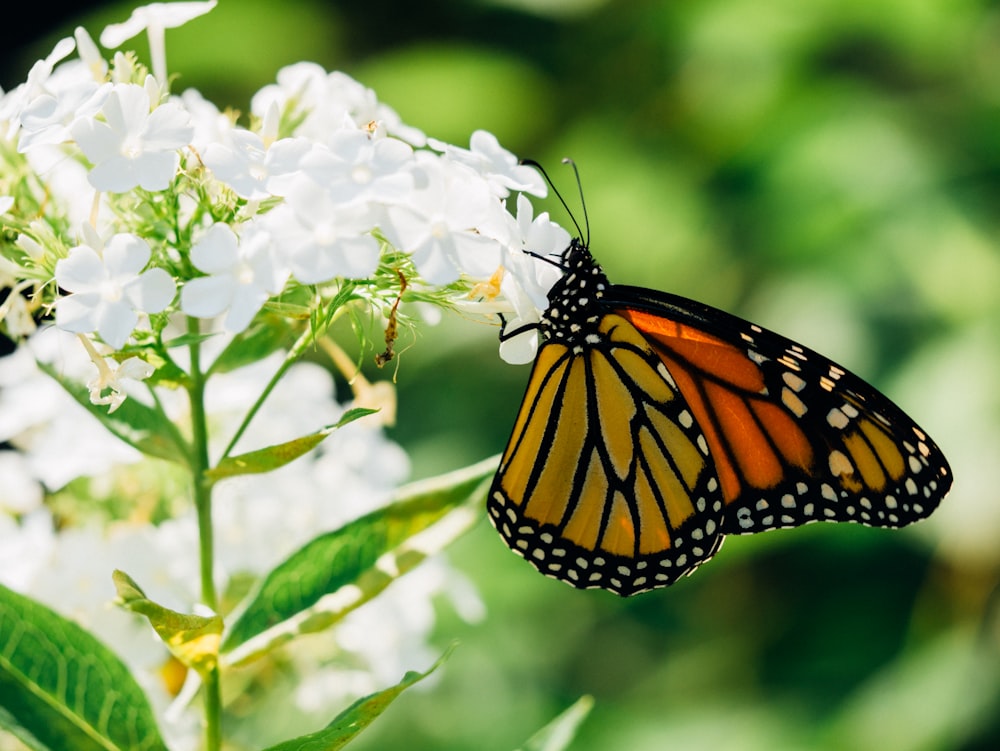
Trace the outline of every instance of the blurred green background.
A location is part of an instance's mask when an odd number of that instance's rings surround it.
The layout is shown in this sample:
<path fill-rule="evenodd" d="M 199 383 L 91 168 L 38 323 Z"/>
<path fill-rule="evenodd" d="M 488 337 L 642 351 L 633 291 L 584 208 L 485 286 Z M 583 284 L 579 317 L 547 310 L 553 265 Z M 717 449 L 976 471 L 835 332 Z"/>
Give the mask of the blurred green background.
<path fill-rule="evenodd" d="M 575 184 L 558 159 L 571 155 L 579 165 L 589 210 L 593 250 L 614 281 L 663 289 L 711 303 L 791 336 L 847 365 L 895 398 L 938 441 L 953 465 L 955 488 L 932 519 L 899 533 L 827 524 L 751 538 L 730 538 L 716 559 L 676 587 L 626 600 L 600 592 L 579 592 L 543 577 L 506 550 L 486 520 L 448 552 L 452 563 L 475 581 L 488 610 L 485 621 L 469 625 L 442 606 L 437 642 L 461 644 L 427 689 L 410 691 L 355 744 L 358 749 L 512 749 L 583 693 L 597 701 L 573 746 L 573 751 L 687 749 L 1000 749 L 1000 277 L 1000 5 L 982 0 L 688 0 L 546 0 L 274 2 L 222 0 L 217 10 L 166 37 L 169 69 L 218 104 L 247 110 L 250 95 L 287 63 L 308 59 L 353 75 L 427 134 L 464 145 L 474 128 L 490 129 L 514 153 L 542 161 L 575 205 Z M 456 318 L 422 330 L 398 360 L 399 422 L 392 435 L 411 453 L 416 477 L 456 468 L 502 450 L 529 371 L 499 362 L 494 328 Z M 36 18 L 30 33 L 7 34 L 1 67 L 5 89 L 22 80 L 30 64 L 81 22 L 96 37 L 105 24 L 126 19 L 132 4 L 77 5 L 77 16 Z M 566 214 L 551 200 L 544 205 L 567 227 Z"/>

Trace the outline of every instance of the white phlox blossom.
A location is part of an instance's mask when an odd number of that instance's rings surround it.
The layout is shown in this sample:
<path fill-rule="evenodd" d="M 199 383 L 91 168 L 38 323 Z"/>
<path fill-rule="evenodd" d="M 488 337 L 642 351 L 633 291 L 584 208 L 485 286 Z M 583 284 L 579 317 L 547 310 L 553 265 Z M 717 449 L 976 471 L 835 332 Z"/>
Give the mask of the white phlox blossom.
<path fill-rule="evenodd" d="M 471 136 L 469 150 L 429 138 L 428 144 L 433 148 L 444 153 L 456 161 L 471 167 L 479 173 L 484 175 L 494 193 L 501 198 L 508 196 L 511 190 L 527 192 L 543 198 L 547 193 L 547 187 L 541 175 L 532 167 L 520 164 L 516 156 L 501 146 L 495 135 L 483 130 L 477 130 Z"/>
<path fill-rule="evenodd" d="M 389 204 L 405 201 L 414 187 L 414 178 L 409 169 L 413 162 L 413 150 L 409 145 L 395 138 L 374 138 L 365 131 L 346 127 L 333 133 L 325 145 L 317 146 L 302 161 L 302 170 L 319 184 L 325 187 L 331 199 L 339 204 L 348 205 L 369 202 Z"/>
<path fill-rule="evenodd" d="M 485 131 L 473 132 L 467 149 L 427 139 L 357 80 L 308 62 L 287 66 L 252 98 L 250 116 L 243 119 L 192 90 L 169 94 L 164 32 L 213 8 L 215 1 L 148 4 L 99 36 L 106 48 L 147 31 L 153 75 L 135 54 L 119 50 L 109 62 L 82 28 L 34 66 L 24 84 L 0 96 L 0 135 L 8 159 L 0 166 L 0 328 L 21 342 L 16 352 L 0 360 L 0 441 L 13 450 L 0 453 L 0 555 L 0 580 L 77 620 L 120 654 L 147 693 L 171 749 L 202 748 L 195 712 L 172 699 L 160 672 L 169 651 L 151 638 L 149 624 L 106 607 L 113 594 L 107 575 L 116 567 L 129 572 L 157 601 L 186 613 L 243 595 L 247 577 L 263 577 L 302 544 L 385 505 L 410 474 L 410 458 L 384 434 L 395 415 L 395 391 L 386 378 L 371 384 L 359 375 L 338 399 L 330 368 L 295 358 L 326 353 L 331 322 L 370 320 L 390 348 L 397 329 L 433 319 L 445 310 L 504 317 L 507 331 L 526 330 L 499 345 L 504 360 L 524 363 L 536 354 L 538 322 L 570 235 L 545 214 L 535 215 L 529 196 L 545 196 L 544 180 Z M 445 595 L 469 621 L 482 616 L 482 606 L 470 583 L 437 556 L 337 625 L 330 638 L 284 643 L 280 660 L 300 687 L 290 711 L 332 717 L 332 705 L 396 682 L 404 671 L 432 661 L 433 599 Z M 209 468 L 245 454 L 324 434 L 319 446 L 273 471 L 213 479 L 208 489 L 215 549 L 204 572 L 197 566 L 206 498 L 179 490 L 200 482 L 193 457 L 209 456 Z M 374 406 L 384 410 L 325 433 L 353 406 Z M 68 505 L 79 499 L 80 515 L 53 515 L 53 493 Z M 203 573 L 215 583 L 218 596 L 196 592 Z"/>
<path fill-rule="evenodd" d="M 108 359 L 102 357 L 87 337 L 79 335 L 79 339 L 90 357 L 97 371 L 97 375 L 87 382 L 91 404 L 109 406 L 108 413 L 112 413 L 119 408 L 126 398 L 124 381 L 141 381 L 152 375 L 155 370 L 153 366 L 138 357 L 130 357 L 119 363 L 109 363 Z"/>
<path fill-rule="evenodd" d="M 165 190 L 175 176 L 179 162 L 178 150 L 190 143 L 193 133 L 188 113 L 177 102 L 168 102 L 154 107 L 150 95 L 151 87 L 134 84 L 115 84 L 108 94 L 101 110 L 103 121 L 94 117 L 80 118 L 73 123 L 71 132 L 83 153 L 94 165 L 88 176 L 90 183 L 98 190 L 120 193 L 139 187 L 151 191 Z"/>
<path fill-rule="evenodd" d="M 82 27 L 76 27 L 74 35 L 80 60 L 90 73 L 95 81 L 104 81 L 108 71 L 108 64 L 88 32 Z"/>
<path fill-rule="evenodd" d="M 227 185 L 243 198 L 258 200 L 279 193 L 274 181 L 283 177 L 296 174 L 313 145 L 308 140 L 300 138 L 285 138 L 269 144 L 258 134 L 244 129 L 234 129 L 227 134 L 227 142 L 208 144 L 202 157 L 205 163 L 220 181 Z"/>
<path fill-rule="evenodd" d="M 486 182 L 475 172 L 454 163 L 442 162 L 426 152 L 418 152 L 417 157 L 417 187 L 408 203 L 387 206 L 387 220 L 384 230 L 394 246 L 412 255 L 414 263 L 423 279 L 432 284 L 445 285 L 457 280 L 462 272 L 476 278 L 489 277 L 500 261 L 500 245 L 497 240 L 480 233 L 476 228 L 497 222 L 496 215 L 504 210 L 500 202 L 493 197 Z"/>
<path fill-rule="evenodd" d="M 45 87 L 53 73 L 54 66 L 73 52 L 76 46 L 74 38 L 64 38 L 58 42 L 51 53 L 45 58 L 36 62 L 28 73 L 26 81 L 5 95 L 0 102 L 0 125 L 7 124 L 6 138 L 14 138 L 18 131 L 24 109 L 35 96 L 46 93 Z"/>
<path fill-rule="evenodd" d="M 70 249 L 68 256 L 57 263 L 55 273 L 56 283 L 71 294 L 59 299 L 56 305 L 56 324 L 65 330 L 80 333 L 97 332 L 106 343 L 115 349 L 122 348 L 138 322 L 140 313 L 156 313 L 165 309 L 173 299 L 176 289 L 175 282 L 168 272 L 160 268 L 145 269 L 151 257 L 149 245 L 141 238 L 127 233 L 115 234 L 103 245 L 93 232 L 88 232 L 87 243 Z"/>
<path fill-rule="evenodd" d="M 302 173 L 284 188 L 287 201 L 263 217 L 262 224 L 268 229 L 296 279 L 303 284 L 318 284 L 338 277 L 363 278 L 373 273 L 378 265 L 381 251 L 379 243 L 371 233 L 375 221 L 368 205 L 344 205 L 335 201 L 326 190 Z"/>
<path fill-rule="evenodd" d="M 110 92 L 111 84 L 98 85 L 95 81 L 81 81 L 79 85 L 69 88 L 66 92 L 56 95 L 45 93 L 34 98 L 22 112 L 21 119 L 21 133 L 18 146 L 19 151 L 24 152 L 36 145 L 62 143 L 71 139 L 71 128 L 79 118 L 92 118 L 101 108 L 105 99 Z"/>
<path fill-rule="evenodd" d="M 368 128 L 373 122 L 378 130 L 401 139 L 415 146 L 426 144 L 426 136 L 416 128 L 404 124 L 398 114 L 386 104 L 379 102 L 374 91 L 340 71 L 328 72 L 315 63 L 302 62 L 287 66 L 279 71 L 276 84 L 265 86 L 254 95 L 251 102 L 251 112 L 261 118 L 274 103 L 282 108 L 294 102 L 296 111 L 306 115 L 294 134 L 321 142 L 328 136 L 331 126 L 339 127 L 346 116 L 358 128 Z"/>
<path fill-rule="evenodd" d="M 568 247 L 571 238 L 569 232 L 549 219 L 546 211 L 534 218 L 531 202 L 521 193 L 517 202 L 516 232 L 522 248 L 532 254 L 507 250 L 504 257 L 504 273 L 501 283 L 502 296 L 513 306 L 514 314 L 506 317 L 505 333 L 509 334 L 520 329 L 526 329 L 522 334 L 503 339 L 500 344 L 500 355 L 504 360 L 513 364 L 529 362 L 534 359 L 538 344 L 538 332 L 528 328 L 539 321 L 541 313 L 548 305 L 547 292 L 562 273 L 558 265 L 562 252 Z"/>
<path fill-rule="evenodd" d="M 207 275 L 189 280 L 181 290 L 181 309 L 188 315 L 200 318 L 210 318 L 226 312 L 223 326 L 227 331 L 238 333 L 248 326 L 253 317 L 271 295 L 278 293 L 283 287 L 288 275 L 288 271 L 277 264 L 270 235 L 257 225 L 246 227 L 239 238 L 227 224 L 218 223 L 211 226 L 192 248 L 190 256 L 194 266 Z"/>
<path fill-rule="evenodd" d="M 204 2 L 156 2 L 137 8 L 125 22 L 111 25 L 105 28 L 100 37 L 101 44 L 107 48 L 115 48 L 145 30 L 147 34 L 154 77 L 165 87 L 168 81 L 165 48 L 165 29 L 177 27 L 208 12 L 216 6 L 216 0 L 209 0 Z"/>

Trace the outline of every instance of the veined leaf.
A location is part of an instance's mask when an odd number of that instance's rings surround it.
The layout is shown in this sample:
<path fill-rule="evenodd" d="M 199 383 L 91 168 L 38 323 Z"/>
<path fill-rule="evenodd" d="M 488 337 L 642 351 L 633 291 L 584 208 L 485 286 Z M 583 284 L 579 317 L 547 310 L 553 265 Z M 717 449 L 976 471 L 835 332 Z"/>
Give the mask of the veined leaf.
<path fill-rule="evenodd" d="M 209 374 L 229 372 L 259 361 L 276 351 L 287 346 L 297 338 L 296 330 L 284 316 L 261 312 L 254 320 L 248 328 L 233 338 L 218 357 L 214 360 L 209 368 Z"/>
<path fill-rule="evenodd" d="M 222 644 L 223 662 L 229 665 L 244 663 L 297 636 L 325 629 L 377 594 L 395 580 L 465 532 L 482 517 L 481 506 L 490 481 L 497 467 L 497 456 L 470 467 L 399 489 L 395 502 L 310 541 L 275 568 L 255 589 L 232 624 Z"/>
<path fill-rule="evenodd" d="M 205 616 L 179 613 L 150 600 L 138 585 L 124 572 L 115 569 L 112 576 L 120 603 L 124 608 L 145 616 L 163 641 L 180 662 L 204 675 L 217 664 L 218 650 L 223 629 L 223 619 L 219 615 Z"/>
<path fill-rule="evenodd" d="M 38 366 L 61 385 L 73 398 L 104 425 L 113 435 L 147 455 L 183 464 L 188 462 L 183 449 L 172 440 L 173 427 L 162 413 L 134 399 L 126 399 L 117 410 L 109 414 L 107 405 L 95 405 L 91 403 L 88 390 L 86 386 L 64 376 L 49 364 L 39 362 Z"/>
<path fill-rule="evenodd" d="M 353 408 L 345 412 L 337 423 L 314 433 L 237 456 L 227 457 L 219 462 L 217 466 L 206 471 L 205 476 L 213 482 L 229 477 L 246 474 L 265 473 L 276 469 L 307 453 L 314 448 L 336 429 L 367 415 L 377 412 L 379 410 L 364 408 Z"/>
<path fill-rule="evenodd" d="M 32 747 L 60 751 L 166 751 L 147 698 L 123 662 L 86 630 L 36 602 L 0 585 L 0 723 Z"/>
<path fill-rule="evenodd" d="M 408 671 L 399 684 L 359 699 L 322 730 L 272 746 L 264 751 L 338 751 L 365 729 L 406 689 L 425 678 L 437 669 L 450 654 L 453 649 L 453 645 L 425 672 Z"/>

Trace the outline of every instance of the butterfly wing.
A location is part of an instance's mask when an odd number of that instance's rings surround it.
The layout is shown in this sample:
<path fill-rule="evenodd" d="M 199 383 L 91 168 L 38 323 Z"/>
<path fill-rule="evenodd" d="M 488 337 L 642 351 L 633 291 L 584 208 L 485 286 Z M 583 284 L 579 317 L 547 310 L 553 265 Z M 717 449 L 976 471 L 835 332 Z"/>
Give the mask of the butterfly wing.
<path fill-rule="evenodd" d="M 540 346 L 524 399 L 488 499 L 489 516 L 509 546 L 544 573 L 581 588 L 599 587 L 624 595 L 670 584 L 715 554 L 722 540 L 723 509 L 722 496 L 705 437 L 654 348 L 634 326 L 619 315 L 609 314 L 600 319 L 596 335 L 572 343 L 549 341 Z"/>
<path fill-rule="evenodd" d="M 725 505 L 723 531 L 728 534 L 744 534 L 824 520 L 858 522 L 872 526 L 898 527 L 929 516 L 949 489 L 953 478 L 942 452 L 908 416 L 880 392 L 832 361 L 786 338 L 711 307 L 676 296 L 633 287 L 612 286 L 604 302 L 633 324 L 660 358 L 706 439 Z"/>

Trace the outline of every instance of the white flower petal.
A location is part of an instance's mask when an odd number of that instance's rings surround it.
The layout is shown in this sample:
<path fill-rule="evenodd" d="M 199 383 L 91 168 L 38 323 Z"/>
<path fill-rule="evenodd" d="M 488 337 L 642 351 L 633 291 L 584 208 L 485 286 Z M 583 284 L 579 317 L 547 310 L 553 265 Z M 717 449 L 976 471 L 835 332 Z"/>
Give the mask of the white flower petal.
<path fill-rule="evenodd" d="M 190 116 L 184 108 L 174 103 L 164 103 L 149 113 L 145 123 L 144 144 L 145 148 L 160 151 L 177 149 L 187 145 L 191 142 L 194 132 Z"/>
<path fill-rule="evenodd" d="M 70 134 L 88 159 L 93 163 L 98 164 L 117 155 L 120 140 L 116 133 L 105 123 L 92 118 L 83 118 L 74 122 L 70 129 Z"/>
<path fill-rule="evenodd" d="M 101 297 L 95 293 L 79 293 L 58 299 L 56 305 L 56 325 L 64 330 L 76 333 L 88 333 L 94 331 L 97 326 L 97 312 Z"/>
<path fill-rule="evenodd" d="M 231 333 L 239 333 L 247 327 L 268 298 L 268 293 L 263 290 L 252 285 L 236 285 L 229 312 L 224 321 L 224 328 Z"/>
<path fill-rule="evenodd" d="M 92 248 L 85 246 L 78 246 L 71 249 L 67 257 L 58 261 L 55 270 L 56 283 L 62 288 L 71 292 L 88 292 L 97 289 L 106 276 L 104 265 L 100 257 Z"/>
<path fill-rule="evenodd" d="M 175 152 L 160 152 L 158 153 L 144 153 L 140 159 L 134 160 L 134 171 L 139 187 L 149 191 L 159 191 L 167 189 L 175 176 L 179 165 L 179 155 Z"/>
<path fill-rule="evenodd" d="M 185 314 L 199 318 L 209 318 L 219 315 L 230 305 L 236 285 L 234 279 L 230 276 L 208 276 L 189 280 L 181 290 L 181 309 Z"/>
<path fill-rule="evenodd" d="M 97 330 L 103 340 L 114 349 L 121 349 L 134 329 L 138 321 L 138 316 L 127 301 L 121 300 L 116 302 L 106 302 L 97 308 Z"/>
<path fill-rule="evenodd" d="M 173 299 L 176 293 L 176 285 L 172 275 L 160 268 L 152 268 L 140 275 L 136 280 L 125 287 L 125 293 L 130 303 L 138 310 L 148 313 L 158 313 L 164 310 Z"/>
<path fill-rule="evenodd" d="M 221 223 L 216 223 L 209 228 L 192 248 L 190 254 L 191 262 L 201 271 L 210 274 L 219 273 L 232 269 L 238 260 L 238 240 L 235 234 L 228 225 Z"/>
<path fill-rule="evenodd" d="M 217 5 L 216 0 L 209 0 L 205 2 L 156 2 L 134 9 L 130 17 L 124 22 L 107 26 L 100 35 L 100 42 L 105 48 L 113 49 L 150 27 L 159 28 L 174 28 L 210 11 Z"/>
<path fill-rule="evenodd" d="M 145 268 L 151 256 L 151 249 L 146 241 L 135 235 L 128 233 L 118 233 L 109 238 L 105 244 L 103 263 L 109 274 L 115 277 L 136 275 Z"/>

